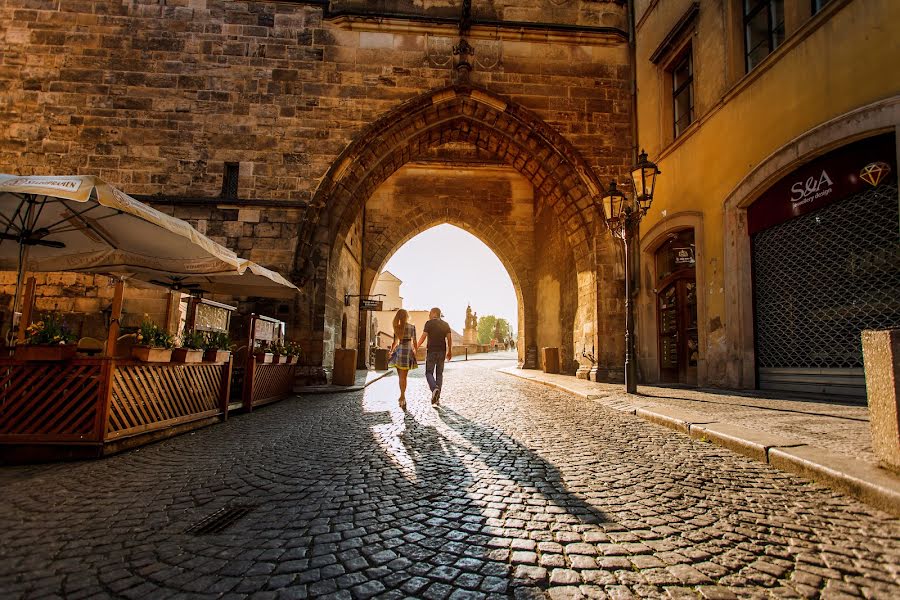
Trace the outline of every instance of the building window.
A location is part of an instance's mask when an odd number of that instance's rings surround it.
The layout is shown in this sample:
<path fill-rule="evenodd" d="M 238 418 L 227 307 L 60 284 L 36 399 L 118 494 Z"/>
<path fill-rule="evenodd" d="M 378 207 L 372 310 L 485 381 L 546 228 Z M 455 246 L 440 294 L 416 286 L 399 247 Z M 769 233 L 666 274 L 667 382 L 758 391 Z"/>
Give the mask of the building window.
<path fill-rule="evenodd" d="M 676 138 L 694 121 L 693 75 L 692 54 L 690 46 L 682 58 L 675 62 L 672 71 L 672 90 L 674 125 L 674 134 Z"/>
<path fill-rule="evenodd" d="M 814 15 L 824 8 L 826 4 L 830 3 L 830 0 L 812 0 L 812 14 Z"/>
<path fill-rule="evenodd" d="M 222 197 L 234 199 L 238 198 L 239 164 L 240 163 L 225 163 L 224 168 L 222 191 Z"/>
<path fill-rule="evenodd" d="M 744 13 L 745 61 L 747 72 L 751 70 L 784 41 L 785 31 L 784 0 L 743 0 Z"/>

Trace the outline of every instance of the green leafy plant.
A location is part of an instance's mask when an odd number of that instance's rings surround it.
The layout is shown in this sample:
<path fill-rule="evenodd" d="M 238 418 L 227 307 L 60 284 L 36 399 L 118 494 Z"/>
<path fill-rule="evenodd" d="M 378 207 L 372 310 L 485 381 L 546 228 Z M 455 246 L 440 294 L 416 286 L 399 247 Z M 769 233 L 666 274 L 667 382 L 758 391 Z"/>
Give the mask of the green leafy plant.
<path fill-rule="evenodd" d="M 203 348 L 206 350 L 210 350 L 221 351 L 230 350 L 232 343 L 228 334 L 223 332 L 207 332 L 206 336 L 205 336 Z"/>
<path fill-rule="evenodd" d="M 187 331 L 182 334 L 181 341 L 182 347 L 185 348 L 195 350 L 203 350 L 206 340 L 204 334 L 196 331 L 192 332 L 187 332 Z"/>
<path fill-rule="evenodd" d="M 54 311 L 46 313 L 42 316 L 40 320 L 30 325 L 26 330 L 25 343 L 31 345 L 51 345 L 66 344 L 74 342 L 76 337 L 68 328 L 59 313 Z"/>
<path fill-rule="evenodd" d="M 281 341 L 275 341 L 271 343 L 269 351 L 279 356 L 286 356 L 286 348 Z"/>
<path fill-rule="evenodd" d="M 303 353 L 302 349 L 299 343 L 291 341 L 285 344 L 285 351 L 287 356 L 291 357 L 296 356 L 300 357 Z"/>
<path fill-rule="evenodd" d="M 137 333 L 137 344 L 154 348 L 159 348 L 168 349 L 174 346 L 173 336 L 161 328 L 157 325 L 145 314 Z"/>

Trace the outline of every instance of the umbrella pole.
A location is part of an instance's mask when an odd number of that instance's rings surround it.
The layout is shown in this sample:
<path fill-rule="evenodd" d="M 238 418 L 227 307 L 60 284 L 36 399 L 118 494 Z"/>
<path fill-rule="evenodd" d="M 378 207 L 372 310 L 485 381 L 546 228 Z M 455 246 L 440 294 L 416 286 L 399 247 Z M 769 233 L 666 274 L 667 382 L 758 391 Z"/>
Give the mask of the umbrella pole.
<path fill-rule="evenodd" d="M 18 311 L 22 293 L 22 285 L 24 281 L 25 265 L 27 250 L 24 244 L 19 245 L 17 274 L 15 291 L 12 308 L 12 327 L 15 328 L 17 324 L 15 316 Z M 21 317 L 19 321 L 21 323 Z"/>
<path fill-rule="evenodd" d="M 107 356 L 114 356 L 120 330 L 120 319 L 122 314 L 122 310 L 124 297 L 124 289 L 125 283 L 123 279 L 119 279 L 115 286 L 110 318 L 106 351 Z"/>
<path fill-rule="evenodd" d="M 25 340 L 26 329 L 31 324 L 34 303 L 34 299 L 36 284 L 36 280 L 34 276 L 27 279 L 25 295 L 20 318 L 18 325 L 17 340 L 17 344 L 23 344 Z"/>

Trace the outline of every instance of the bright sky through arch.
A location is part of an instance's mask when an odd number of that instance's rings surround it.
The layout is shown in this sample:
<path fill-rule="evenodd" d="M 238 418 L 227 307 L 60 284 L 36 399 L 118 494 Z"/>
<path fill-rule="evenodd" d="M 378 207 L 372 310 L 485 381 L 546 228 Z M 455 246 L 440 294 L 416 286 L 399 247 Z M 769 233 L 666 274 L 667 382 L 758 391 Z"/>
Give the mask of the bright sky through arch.
<path fill-rule="evenodd" d="M 468 304 L 481 316 L 492 314 L 507 319 L 515 333 L 517 318 L 517 300 L 510 276 L 498 258 L 482 241 L 460 228 L 447 224 L 442 224 L 417 235 L 401 247 L 389 260 L 384 269 L 394 274 L 403 282 L 400 288 L 404 308 L 411 310 L 425 310 L 438 305 L 450 326 L 462 335 L 464 327 L 465 311 Z"/>

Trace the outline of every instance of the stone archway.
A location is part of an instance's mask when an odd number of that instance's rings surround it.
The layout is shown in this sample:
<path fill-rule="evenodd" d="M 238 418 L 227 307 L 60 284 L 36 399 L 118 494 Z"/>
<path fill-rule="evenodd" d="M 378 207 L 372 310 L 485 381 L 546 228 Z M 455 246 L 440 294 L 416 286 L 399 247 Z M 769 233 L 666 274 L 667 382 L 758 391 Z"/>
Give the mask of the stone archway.
<path fill-rule="evenodd" d="M 322 348 L 324 363 L 328 365 L 336 328 L 327 324 L 339 322 L 348 286 L 335 273 L 349 246 L 346 242 L 362 224 L 360 218 L 365 202 L 384 181 L 404 165 L 445 144 L 462 142 L 492 156 L 519 172 L 534 187 L 535 207 L 554 216 L 574 260 L 573 292 L 577 297 L 577 308 L 571 332 L 573 355 L 579 357 L 585 351 L 601 356 L 608 355 L 610 366 L 619 361 L 618 338 L 611 335 L 604 346 L 599 337 L 608 318 L 598 316 L 598 309 L 620 311 L 616 297 L 619 285 L 599 285 L 599 273 L 611 280 L 617 276 L 615 244 L 595 216 L 595 200 L 603 188 L 593 171 L 569 141 L 527 109 L 484 90 L 466 86 L 450 86 L 410 100 L 366 128 L 352 145 L 345 149 L 320 184 L 298 238 L 297 271 L 310 271 L 306 264 L 315 253 L 327 258 L 328 266 L 316 294 L 313 327 L 320 322 L 324 333 Z"/>

